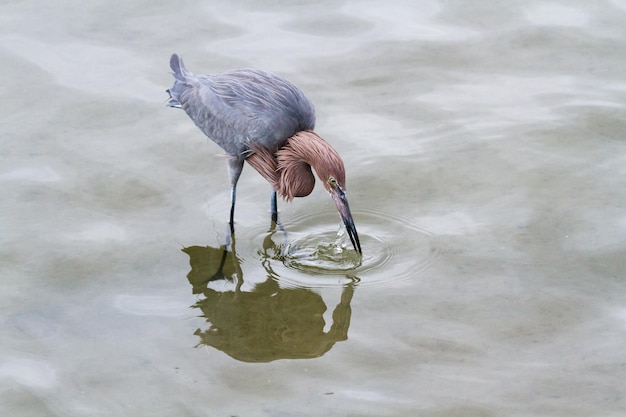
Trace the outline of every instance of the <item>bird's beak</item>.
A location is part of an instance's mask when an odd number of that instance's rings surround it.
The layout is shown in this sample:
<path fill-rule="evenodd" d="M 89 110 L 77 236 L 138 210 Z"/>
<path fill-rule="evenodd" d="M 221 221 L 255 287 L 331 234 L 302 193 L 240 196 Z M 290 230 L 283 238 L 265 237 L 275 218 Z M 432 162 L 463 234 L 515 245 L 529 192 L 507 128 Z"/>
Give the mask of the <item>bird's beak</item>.
<path fill-rule="evenodd" d="M 355 250 L 360 254 L 362 254 L 362 252 L 358 235 L 350 210 L 346 194 L 338 185 L 331 191 L 331 195 L 339 212 L 341 218 L 346 228 L 348 234 Z"/>

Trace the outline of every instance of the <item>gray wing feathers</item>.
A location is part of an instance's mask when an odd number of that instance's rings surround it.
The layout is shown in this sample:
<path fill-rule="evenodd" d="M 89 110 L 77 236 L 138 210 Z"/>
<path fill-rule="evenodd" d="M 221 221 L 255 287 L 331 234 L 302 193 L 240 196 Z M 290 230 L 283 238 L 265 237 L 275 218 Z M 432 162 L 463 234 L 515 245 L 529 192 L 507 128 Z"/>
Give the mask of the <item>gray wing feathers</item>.
<path fill-rule="evenodd" d="M 250 143 L 258 144 L 273 151 L 281 147 L 289 137 L 302 130 L 313 130 L 315 121 L 315 112 L 312 104 L 300 89 L 285 79 L 270 73 L 249 69 L 239 70 L 213 75 L 195 75 L 186 69 L 181 59 L 175 53 L 169 62 L 175 79 L 173 87 L 168 90 L 171 98 L 168 104 L 173 101 L 178 104 L 171 107 L 182 107 L 202 132 L 230 154 L 243 160 L 248 154 Z"/>

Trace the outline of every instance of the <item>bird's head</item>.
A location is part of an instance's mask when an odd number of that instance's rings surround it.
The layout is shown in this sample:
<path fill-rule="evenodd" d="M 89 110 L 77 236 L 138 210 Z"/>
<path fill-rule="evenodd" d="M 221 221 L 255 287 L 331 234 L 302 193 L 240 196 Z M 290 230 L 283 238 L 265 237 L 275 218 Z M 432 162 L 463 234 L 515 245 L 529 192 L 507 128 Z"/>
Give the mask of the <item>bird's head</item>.
<path fill-rule="evenodd" d="M 338 153 L 327 142 L 311 131 L 303 131 L 298 133 L 289 139 L 288 143 L 277 153 L 279 170 L 283 173 L 284 183 L 298 183 L 307 177 L 303 173 L 312 167 L 328 192 L 331 196 L 342 220 L 355 250 L 360 254 L 362 253 L 358 234 L 350 210 L 345 189 L 345 170 L 343 162 Z M 310 181 L 311 177 L 303 183 L 309 184 L 312 191 L 313 185 Z M 297 172 L 301 175 L 292 175 Z"/>

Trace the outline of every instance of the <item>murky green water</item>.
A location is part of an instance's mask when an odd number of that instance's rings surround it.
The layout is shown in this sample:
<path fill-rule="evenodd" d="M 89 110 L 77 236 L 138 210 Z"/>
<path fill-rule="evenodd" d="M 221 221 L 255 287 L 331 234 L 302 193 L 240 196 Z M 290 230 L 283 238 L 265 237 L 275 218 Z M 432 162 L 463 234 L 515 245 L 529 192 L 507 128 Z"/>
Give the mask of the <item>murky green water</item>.
<path fill-rule="evenodd" d="M 620 0 L 593 2 L 384 2 L 212 2 L 48 3 L 32 0 L 1 5 L 0 56 L 2 128 L 0 226 L 0 414 L 10 416 L 556 416 L 623 415 L 626 411 L 623 381 L 626 377 L 625 191 L 626 167 L 626 3 Z M 224 253 L 229 202 L 226 168 L 220 150 L 203 136 L 182 112 L 163 107 L 171 81 L 167 62 L 172 52 L 181 54 L 192 71 L 211 72 L 250 66 L 278 72 L 298 84 L 317 104 L 317 132 L 334 145 L 346 162 L 349 199 L 365 255 L 360 260 L 342 252 L 337 211 L 323 189 L 290 204 L 278 203 L 285 234 L 270 228 L 269 187 L 251 168 L 245 169 L 238 188 L 236 248 Z"/>

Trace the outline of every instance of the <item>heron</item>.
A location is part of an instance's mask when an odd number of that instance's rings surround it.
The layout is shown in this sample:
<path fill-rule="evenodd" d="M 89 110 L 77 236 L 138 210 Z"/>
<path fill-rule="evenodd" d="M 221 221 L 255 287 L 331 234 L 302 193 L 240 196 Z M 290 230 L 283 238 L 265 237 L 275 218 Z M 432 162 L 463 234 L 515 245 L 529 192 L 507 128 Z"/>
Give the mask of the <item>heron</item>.
<path fill-rule="evenodd" d="M 173 86 L 165 91 L 170 95 L 166 106 L 183 109 L 199 129 L 226 152 L 230 182 L 231 200 L 229 226 L 234 235 L 234 216 L 237 184 L 246 161 L 273 186 L 271 201 L 272 221 L 277 219 L 277 194 L 288 202 L 295 198 L 308 196 L 313 190 L 315 183 L 314 171 L 332 198 L 355 250 L 362 255 L 360 243 L 346 195 L 345 167 L 337 151 L 327 142 L 314 132 L 315 122 L 315 112 L 313 104 L 299 88 L 283 77 L 257 69 L 239 69 L 211 75 L 197 75 L 189 71 L 176 53 L 170 58 L 170 66 L 175 80 Z"/>

